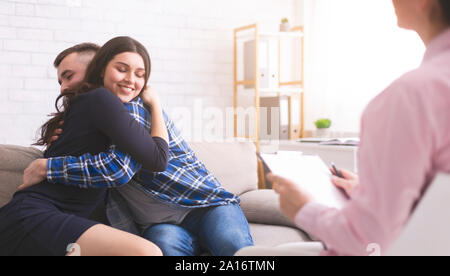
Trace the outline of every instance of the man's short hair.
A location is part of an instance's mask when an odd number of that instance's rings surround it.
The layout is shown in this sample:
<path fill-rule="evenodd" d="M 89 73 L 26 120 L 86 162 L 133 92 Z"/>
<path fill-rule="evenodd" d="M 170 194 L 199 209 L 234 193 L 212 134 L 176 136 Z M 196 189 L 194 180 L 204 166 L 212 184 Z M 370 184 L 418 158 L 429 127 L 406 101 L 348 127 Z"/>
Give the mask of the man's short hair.
<path fill-rule="evenodd" d="M 83 43 L 76 45 L 65 50 L 58 55 L 54 61 L 54 67 L 57 68 L 61 63 L 64 58 L 73 53 L 87 53 L 92 52 L 94 55 L 101 48 L 99 45 L 92 43 Z"/>

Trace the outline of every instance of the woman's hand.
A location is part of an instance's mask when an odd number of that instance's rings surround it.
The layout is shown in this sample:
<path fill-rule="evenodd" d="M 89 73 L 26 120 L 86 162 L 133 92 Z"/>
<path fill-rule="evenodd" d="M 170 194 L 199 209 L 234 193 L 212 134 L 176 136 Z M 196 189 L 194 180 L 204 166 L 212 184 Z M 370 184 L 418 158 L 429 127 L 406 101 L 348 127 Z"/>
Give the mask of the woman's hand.
<path fill-rule="evenodd" d="M 272 174 L 268 174 L 267 177 L 268 180 L 273 183 L 274 188 L 275 192 L 280 195 L 280 208 L 283 214 L 293 221 L 296 215 L 308 202 L 312 201 L 312 197 L 308 193 L 301 189 L 299 185 L 288 179 Z"/>
<path fill-rule="evenodd" d="M 359 179 L 358 175 L 346 170 L 342 169 L 339 170 L 342 175 L 344 178 L 337 177 L 334 173 L 334 171 L 331 167 L 330 170 L 331 171 L 333 175 L 331 180 L 333 184 L 339 188 L 343 189 L 348 196 L 351 197 L 354 190 L 359 184 Z"/>
<path fill-rule="evenodd" d="M 147 86 L 143 92 L 142 91 L 141 97 L 145 104 L 149 105 L 151 107 L 159 106 L 161 105 L 159 97 L 156 91 L 151 86 Z"/>
<path fill-rule="evenodd" d="M 158 95 L 154 89 L 150 86 L 147 86 L 144 91 L 141 95 L 141 97 L 144 102 L 151 110 L 150 110 L 152 117 L 152 127 L 151 136 L 155 137 L 159 137 L 165 140 L 169 145 L 169 137 L 167 129 L 165 123 L 162 106 Z"/>
<path fill-rule="evenodd" d="M 46 179 L 47 175 L 47 159 L 38 159 L 34 161 L 25 169 L 23 177 L 23 184 L 17 188 L 19 189 L 17 190 L 23 190 L 34 185 L 38 184 Z"/>

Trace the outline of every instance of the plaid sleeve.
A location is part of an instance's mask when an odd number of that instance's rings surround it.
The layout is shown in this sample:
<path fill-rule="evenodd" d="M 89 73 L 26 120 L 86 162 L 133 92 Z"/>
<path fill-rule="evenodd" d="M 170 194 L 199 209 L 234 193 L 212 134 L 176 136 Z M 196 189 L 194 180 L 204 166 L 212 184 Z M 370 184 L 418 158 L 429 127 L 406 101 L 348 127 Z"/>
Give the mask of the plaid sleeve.
<path fill-rule="evenodd" d="M 111 146 L 107 152 L 96 155 L 86 154 L 79 157 L 75 157 L 67 156 L 63 157 L 49 158 L 47 164 L 47 180 L 52 183 L 56 183 L 71 186 L 76 186 L 82 188 L 112 188 L 124 185 L 130 181 L 136 173 L 141 169 L 141 165 L 135 161 L 128 155 L 122 152 L 114 146 Z"/>
<path fill-rule="evenodd" d="M 52 183 L 58 183 L 70 186 L 75 186 L 83 188 L 101 188 L 106 187 L 110 188 L 122 186 L 129 182 L 133 177 L 142 167 L 142 165 L 133 160 L 130 155 L 126 154 L 118 149 L 115 145 L 112 145 L 106 153 L 101 153 L 96 155 L 86 154 L 79 157 L 73 157 L 67 156 L 63 157 L 49 158 L 47 164 L 47 180 Z M 150 132 L 150 126 L 147 119 L 148 114 L 143 105 L 143 101 L 139 98 L 136 100 L 125 104 L 131 116 Z"/>

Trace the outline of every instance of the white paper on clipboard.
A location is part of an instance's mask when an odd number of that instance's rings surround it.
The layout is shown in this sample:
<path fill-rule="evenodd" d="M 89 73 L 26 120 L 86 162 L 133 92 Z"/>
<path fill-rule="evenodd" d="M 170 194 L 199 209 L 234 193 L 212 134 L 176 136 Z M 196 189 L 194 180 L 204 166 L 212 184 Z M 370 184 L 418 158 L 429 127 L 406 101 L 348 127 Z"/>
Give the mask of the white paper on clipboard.
<path fill-rule="evenodd" d="M 261 154 L 261 157 L 274 174 L 284 177 L 293 181 L 310 194 L 316 202 L 320 203 L 329 207 L 340 209 L 348 202 L 346 197 L 331 181 L 331 173 L 326 165 L 319 156 L 309 155 L 304 155 L 299 152 L 289 152 L 281 151 L 276 154 Z"/>

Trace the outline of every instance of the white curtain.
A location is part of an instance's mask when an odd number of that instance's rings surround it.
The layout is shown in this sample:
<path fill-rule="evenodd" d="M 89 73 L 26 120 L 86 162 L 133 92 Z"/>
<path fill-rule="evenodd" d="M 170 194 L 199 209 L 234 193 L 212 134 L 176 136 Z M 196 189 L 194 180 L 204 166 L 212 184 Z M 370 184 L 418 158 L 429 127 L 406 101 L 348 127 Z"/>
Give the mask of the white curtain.
<path fill-rule="evenodd" d="M 397 27 L 397 21 L 391 0 L 304 0 L 304 17 L 306 37 L 305 85 L 306 95 L 306 128 L 311 130 L 315 128 L 312 122 L 323 117 L 329 117 L 333 122 L 332 132 L 359 132 L 361 115 L 368 102 L 383 90 L 394 80 L 404 73 L 413 69 L 420 65 L 425 48 L 417 35 L 411 31 L 402 30 Z"/>

